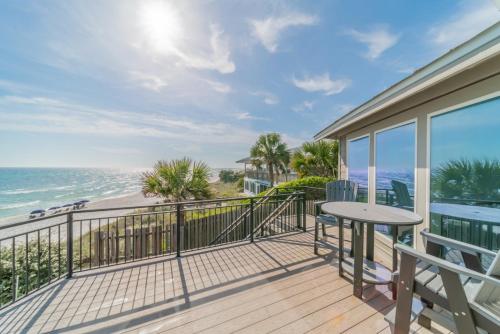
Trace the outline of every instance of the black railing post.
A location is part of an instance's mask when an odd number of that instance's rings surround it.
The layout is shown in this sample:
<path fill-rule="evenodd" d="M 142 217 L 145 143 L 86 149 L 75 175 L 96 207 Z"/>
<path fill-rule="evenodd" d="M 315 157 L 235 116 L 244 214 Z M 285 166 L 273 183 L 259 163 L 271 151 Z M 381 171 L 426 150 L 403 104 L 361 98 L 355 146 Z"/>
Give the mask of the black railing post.
<path fill-rule="evenodd" d="M 306 214 L 307 208 L 306 195 L 306 194 L 305 191 L 302 195 L 302 213 L 303 217 L 302 220 L 302 224 L 303 232 L 306 232 L 307 223 L 306 218 L 307 220 Z"/>
<path fill-rule="evenodd" d="M 71 279 L 73 272 L 73 213 L 69 212 L 67 216 L 67 270 L 67 277 Z"/>
<path fill-rule="evenodd" d="M 180 204 L 176 204 L 176 218 L 177 222 L 176 235 L 176 247 L 177 257 L 180 257 L 181 253 L 181 227 L 182 223 L 181 214 L 181 206 Z"/>
<path fill-rule="evenodd" d="M 295 202 L 296 208 L 296 216 L 297 228 L 300 229 L 301 227 L 301 220 L 302 216 L 301 211 L 301 195 L 297 193 L 294 197 L 293 201 Z"/>
<path fill-rule="evenodd" d="M 254 197 L 250 198 L 250 241 L 253 242 L 254 242 L 254 209 Z"/>

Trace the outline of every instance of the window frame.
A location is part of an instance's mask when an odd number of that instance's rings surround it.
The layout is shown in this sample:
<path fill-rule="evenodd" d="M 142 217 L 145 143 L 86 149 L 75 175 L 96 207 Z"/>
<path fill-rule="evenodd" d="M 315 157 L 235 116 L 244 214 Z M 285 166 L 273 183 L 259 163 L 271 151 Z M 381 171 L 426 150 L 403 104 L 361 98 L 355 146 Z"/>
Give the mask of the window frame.
<path fill-rule="evenodd" d="M 473 99 L 463 102 L 444 108 L 435 111 L 427 114 L 427 123 L 426 125 L 427 129 L 426 148 L 426 178 L 425 183 L 426 191 L 425 208 L 426 218 L 428 221 L 429 226 L 427 226 L 430 230 L 430 201 L 431 193 L 430 195 L 431 169 L 431 121 L 432 117 L 438 116 L 443 114 L 450 113 L 459 109 L 467 107 L 500 97 L 500 90 L 489 94 L 483 95 Z"/>
<path fill-rule="evenodd" d="M 377 134 L 410 124 L 415 124 L 414 133 L 414 164 L 413 168 L 414 178 L 414 187 L 413 212 L 416 213 L 416 209 L 417 193 L 417 184 L 418 180 L 417 173 L 417 158 L 418 128 L 418 118 L 412 118 L 384 128 L 380 129 L 374 131 L 374 164 L 374 187 L 375 189 L 374 204 L 376 204 L 376 200 L 377 162 Z"/>
<path fill-rule="evenodd" d="M 349 180 L 350 161 L 349 156 L 349 147 L 352 141 L 353 142 L 361 139 L 368 138 L 368 155 L 367 174 L 368 178 L 367 179 L 367 189 L 368 193 L 369 193 L 371 185 L 370 179 L 370 175 L 369 171 L 370 167 L 370 161 L 371 141 L 372 141 L 370 132 L 366 132 L 368 133 L 362 135 L 351 138 L 346 138 L 346 176 L 347 174 L 346 180 Z M 368 203 L 370 203 L 369 199 L 369 195 L 368 198 Z"/>

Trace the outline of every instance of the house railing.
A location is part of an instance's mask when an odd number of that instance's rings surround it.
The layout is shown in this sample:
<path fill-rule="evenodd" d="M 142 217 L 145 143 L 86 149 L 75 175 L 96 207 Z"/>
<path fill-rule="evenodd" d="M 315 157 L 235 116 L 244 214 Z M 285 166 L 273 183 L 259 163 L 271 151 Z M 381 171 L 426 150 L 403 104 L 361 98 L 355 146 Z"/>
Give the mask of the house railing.
<path fill-rule="evenodd" d="M 258 180 L 262 180 L 270 182 L 270 179 L 268 171 L 256 170 L 247 170 L 245 173 L 245 177 Z M 275 173 L 274 177 L 276 182 L 278 183 L 290 181 L 294 180 L 298 178 L 298 176 L 295 172 L 291 172 L 286 174 L 281 174 L 283 173 L 277 174 Z"/>
<path fill-rule="evenodd" d="M 460 217 L 460 213 L 453 215 L 440 214 L 430 211 L 430 226 L 431 232 L 453 239 L 479 246 L 490 250 L 497 251 L 500 247 L 500 219 L 497 221 L 489 221 L 477 220 Z M 465 207 L 470 206 L 470 211 L 477 211 L 477 207 L 482 207 L 496 209 L 500 210 L 500 201 L 490 200 L 464 199 L 444 198 L 433 198 L 432 203 L 455 204 L 462 205 Z"/>
<path fill-rule="evenodd" d="M 305 193 L 297 191 L 292 193 L 274 194 L 270 196 L 264 196 L 265 201 L 255 210 L 251 210 L 257 201 L 262 201 L 263 197 L 244 197 L 138 206 L 100 209 L 84 209 L 59 213 L 22 222 L 0 226 L 0 309 L 58 280 L 71 277 L 73 273 L 166 255 L 180 256 L 186 252 L 214 246 L 250 240 L 305 228 Z M 236 220 L 241 222 L 235 229 L 227 229 Z M 225 229 L 225 235 L 213 242 Z M 255 232 L 256 226 L 263 227 Z"/>

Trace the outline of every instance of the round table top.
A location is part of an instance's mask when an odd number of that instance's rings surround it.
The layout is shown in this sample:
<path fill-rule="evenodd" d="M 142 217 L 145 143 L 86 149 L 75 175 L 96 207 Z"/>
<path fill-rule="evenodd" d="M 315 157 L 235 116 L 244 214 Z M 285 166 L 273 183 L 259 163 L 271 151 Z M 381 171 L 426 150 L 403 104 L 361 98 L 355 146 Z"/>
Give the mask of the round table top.
<path fill-rule="evenodd" d="M 398 208 L 382 205 L 378 205 L 356 202 L 330 202 L 326 203 L 321 206 L 322 211 L 337 217 L 343 218 L 359 222 L 386 225 L 398 225 L 405 226 L 418 225 L 423 221 L 420 216 L 410 211 Z"/>

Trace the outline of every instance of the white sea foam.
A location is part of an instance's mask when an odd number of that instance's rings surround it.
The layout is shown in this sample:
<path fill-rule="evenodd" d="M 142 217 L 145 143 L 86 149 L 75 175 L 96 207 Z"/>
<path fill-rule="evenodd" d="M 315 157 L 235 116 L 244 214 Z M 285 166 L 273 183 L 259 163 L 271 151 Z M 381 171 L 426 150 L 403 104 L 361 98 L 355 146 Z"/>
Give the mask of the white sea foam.
<path fill-rule="evenodd" d="M 18 208 L 22 207 L 31 206 L 40 203 L 40 200 L 35 200 L 37 201 L 33 201 L 21 203 L 16 203 L 4 205 L 0 206 L 0 210 L 4 210 Z"/>

